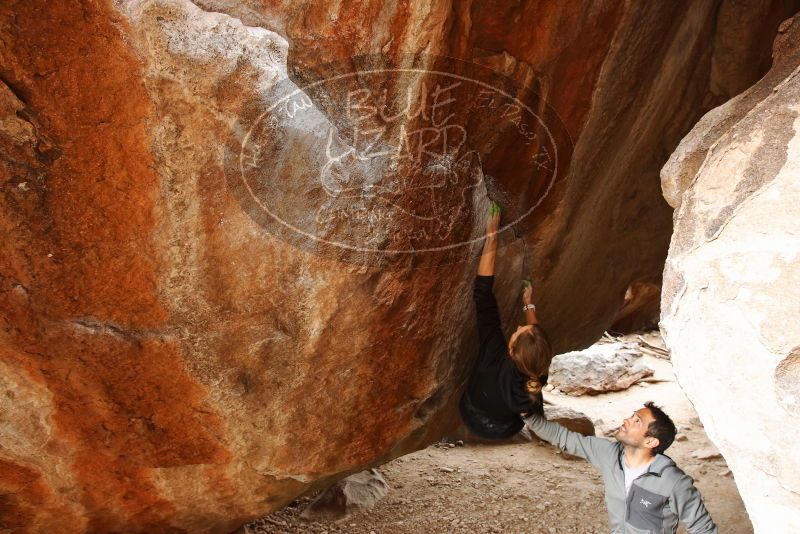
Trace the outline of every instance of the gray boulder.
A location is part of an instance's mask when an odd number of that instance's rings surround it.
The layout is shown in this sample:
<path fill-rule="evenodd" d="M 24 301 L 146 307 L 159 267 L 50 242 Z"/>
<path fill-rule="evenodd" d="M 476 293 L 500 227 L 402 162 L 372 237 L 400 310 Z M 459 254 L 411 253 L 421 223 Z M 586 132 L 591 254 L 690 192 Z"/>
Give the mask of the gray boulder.
<path fill-rule="evenodd" d="M 550 369 L 549 383 L 564 393 L 572 395 L 595 394 L 626 389 L 635 383 L 654 374 L 654 370 L 645 365 L 639 352 L 625 343 L 600 343 L 583 350 L 564 353 L 553 358 Z"/>
<path fill-rule="evenodd" d="M 337 482 L 324 491 L 304 509 L 301 515 L 305 519 L 317 521 L 322 520 L 333 520 L 343 518 L 355 511 L 371 507 L 388 493 L 389 487 L 382 475 L 376 469 L 370 469 L 347 477 Z"/>

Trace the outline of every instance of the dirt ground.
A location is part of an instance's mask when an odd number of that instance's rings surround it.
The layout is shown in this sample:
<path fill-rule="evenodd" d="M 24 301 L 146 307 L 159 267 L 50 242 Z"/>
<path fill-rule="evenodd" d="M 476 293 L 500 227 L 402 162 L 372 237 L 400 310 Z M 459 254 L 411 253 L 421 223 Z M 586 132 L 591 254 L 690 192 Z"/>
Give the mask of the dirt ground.
<path fill-rule="evenodd" d="M 509 533 L 584 534 L 608 532 L 602 482 L 597 472 L 582 459 L 565 459 L 553 446 L 540 442 L 518 444 L 449 446 L 438 444 L 398 459 L 380 468 L 391 488 L 389 494 L 371 509 L 359 511 L 338 522 L 313 523 L 302 520 L 299 515 L 311 498 L 304 498 L 269 516 L 256 521 L 244 529 L 247 534 L 278 533 L 353 534 L 458 533 Z M 669 361 L 646 357 L 646 362 L 657 371 L 653 377 L 661 382 L 638 384 L 625 391 L 593 396 L 571 397 L 561 394 L 546 393 L 546 401 L 567 406 L 586 414 L 596 423 L 597 436 L 612 431 L 646 400 L 653 400 L 670 414 L 685 439 L 675 442 L 667 452 L 695 481 L 720 532 L 728 534 L 750 534 L 753 530 L 731 474 L 723 458 L 700 460 L 692 457 L 692 452 L 711 446 L 693 408 L 674 379 Z"/>

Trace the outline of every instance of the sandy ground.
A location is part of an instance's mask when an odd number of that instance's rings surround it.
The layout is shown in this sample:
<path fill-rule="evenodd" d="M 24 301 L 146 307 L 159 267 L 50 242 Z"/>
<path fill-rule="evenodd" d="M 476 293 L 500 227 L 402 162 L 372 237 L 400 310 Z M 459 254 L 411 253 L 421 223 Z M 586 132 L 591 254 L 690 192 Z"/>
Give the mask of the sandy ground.
<path fill-rule="evenodd" d="M 298 516 L 310 498 L 302 498 L 284 509 L 251 524 L 243 530 L 247 533 L 362 533 L 366 534 L 443 533 L 608 533 L 601 478 L 584 460 L 565 458 L 549 444 L 533 442 L 520 444 L 451 446 L 438 444 L 398 459 L 380 468 L 391 489 L 388 495 L 371 509 L 359 511 L 340 521 L 329 523 L 309 523 Z M 586 414 L 596 422 L 597 436 L 614 429 L 646 400 L 653 400 L 670 414 L 685 439 L 674 443 L 667 452 L 695 481 L 720 532 L 728 534 L 750 534 L 753 530 L 732 477 L 723 459 L 697 460 L 691 452 L 711 446 L 691 404 L 675 381 L 669 362 L 645 356 L 647 363 L 657 371 L 654 377 L 662 382 L 638 384 L 625 391 L 593 396 L 572 397 L 561 394 L 546 393 L 546 401 L 567 406 Z"/>

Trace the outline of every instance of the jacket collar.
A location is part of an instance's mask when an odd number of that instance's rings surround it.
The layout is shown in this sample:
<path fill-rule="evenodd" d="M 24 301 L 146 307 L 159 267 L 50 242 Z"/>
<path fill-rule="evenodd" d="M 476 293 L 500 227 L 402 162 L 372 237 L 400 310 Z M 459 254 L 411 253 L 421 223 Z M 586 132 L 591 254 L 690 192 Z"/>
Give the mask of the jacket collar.
<path fill-rule="evenodd" d="M 668 456 L 663 454 L 656 454 L 654 460 L 649 464 L 648 469 L 644 474 L 653 474 L 660 477 L 664 470 L 677 464 Z M 618 461 L 619 470 L 623 470 L 624 445 L 619 444 Z"/>

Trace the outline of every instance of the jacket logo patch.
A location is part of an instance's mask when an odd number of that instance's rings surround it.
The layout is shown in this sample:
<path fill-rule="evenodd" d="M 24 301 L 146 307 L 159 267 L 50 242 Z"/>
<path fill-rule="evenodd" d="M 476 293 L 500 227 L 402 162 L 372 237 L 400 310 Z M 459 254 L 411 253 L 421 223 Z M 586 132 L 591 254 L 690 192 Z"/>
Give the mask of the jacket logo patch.
<path fill-rule="evenodd" d="M 644 505 L 645 508 L 648 508 L 651 503 L 648 501 L 642 498 L 640 501 L 640 504 Z"/>

